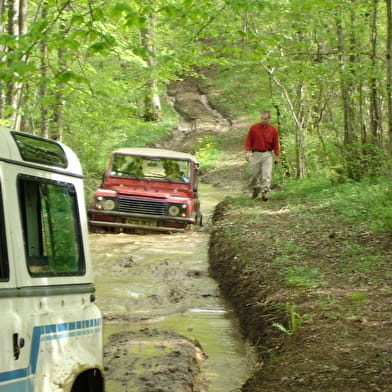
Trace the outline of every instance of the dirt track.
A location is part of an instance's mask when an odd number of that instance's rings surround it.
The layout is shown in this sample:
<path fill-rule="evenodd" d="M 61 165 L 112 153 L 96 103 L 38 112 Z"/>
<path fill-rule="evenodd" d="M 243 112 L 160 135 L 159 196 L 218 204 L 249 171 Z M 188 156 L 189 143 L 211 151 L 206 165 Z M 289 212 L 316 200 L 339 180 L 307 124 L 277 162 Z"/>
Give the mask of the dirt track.
<path fill-rule="evenodd" d="M 113 237 L 114 249 L 103 249 L 103 238 L 96 235 L 92 239 L 94 257 L 98 257 L 102 253 L 110 253 L 110 266 L 98 262 L 98 280 L 108 278 L 110 289 L 106 290 L 107 285 L 102 281 L 98 283 L 98 304 L 104 311 L 106 336 L 110 335 L 105 345 L 106 377 L 108 381 L 108 392 L 140 391 L 147 392 L 191 392 L 218 391 L 225 392 L 239 388 L 245 382 L 253 363 L 245 352 L 231 346 L 225 335 L 225 325 L 217 334 L 211 331 L 209 339 L 218 341 L 222 339 L 222 359 L 217 360 L 223 372 L 214 376 L 222 379 L 212 388 L 205 375 L 207 355 L 200 343 L 172 330 L 157 329 L 152 325 L 148 327 L 148 320 L 158 317 L 182 311 L 187 308 L 189 298 L 198 298 L 201 307 L 219 295 L 215 282 L 213 291 L 199 286 L 200 277 L 207 277 L 208 267 L 206 255 L 203 271 L 184 268 L 179 261 L 173 262 L 165 253 L 165 246 L 163 242 L 160 258 L 154 267 L 146 266 L 151 278 L 161 280 L 163 289 L 140 298 L 134 291 L 124 298 L 112 293 L 127 290 L 123 280 L 129 272 L 146 275 L 136 269 L 141 260 L 135 259 L 122 238 L 118 244 Z M 180 83 L 173 84 L 169 92 L 173 106 L 178 110 L 182 119 L 171 139 L 156 146 L 192 153 L 194 144 L 199 138 L 224 132 L 227 134 L 227 150 L 231 151 L 233 147 L 231 136 L 235 141 L 237 136 L 231 130 L 233 123 L 211 107 L 198 81 L 191 79 Z M 220 186 L 220 200 L 227 195 L 240 191 L 243 187 L 243 177 L 238 165 L 238 154 L 232 154 L 233 163 L 228 159 L 225 166 L 211 175 L 202 170 L 203 181 Z M 203 234 L 205 239 L 204 252 L 208 253 L 208 234 Z M 139 321 L 144 325 L 140 328 L 136 328 Z M 227 176 L 233 181 L 225 183 Z M 232 368 L 230 374 L 226 373 L 228 368 Z M 130 329 L 130 325 L 136 322 L 135 326 Z M 228 334 L 233 335 L 233 331 L 228 330 Z M 232 355 L 234 363 L 229 362 Z M 206 224 L 208 216 L 204 215 Z M 117 284 L 111 283 L 117 279 Z M 213 209 L 208 213 L 212 215 Z"/>
<path fill-rule="evenodd" d="M 90 238 L 97 291 L 97 303 L 104 315 L 106 380 L 109 392 L 139 391 L 224 392 L 240 387 L 249 374 L 247 355 L 244 344 L 230 313 L 225 307 L 215 281 L 208 276 L 208 247 L 209 235 L 206 231 L 185 233 L 136 235 L 128 234 L 91 234 Z M 201 185 L 202 208 L 206 226 L 202 230 L 208 230 L 208 218 L 218 201 L 213 197 L 222 197 L 212 187 Z M 226 368 L 234 368 L 227 376 Z"/>

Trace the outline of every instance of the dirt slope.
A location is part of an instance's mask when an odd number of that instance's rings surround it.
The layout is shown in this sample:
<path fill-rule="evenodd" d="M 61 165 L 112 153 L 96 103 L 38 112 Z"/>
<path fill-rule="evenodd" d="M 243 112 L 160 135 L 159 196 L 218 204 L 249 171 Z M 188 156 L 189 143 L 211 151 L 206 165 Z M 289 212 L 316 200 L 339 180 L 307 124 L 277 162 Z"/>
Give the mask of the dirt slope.
<path fill-rule="evenodd" d="M 301 215 L 289 209 L 285 200 L 272 200 L 266 204 L 256 200 L 252 220 L 252 226 L 246 225 L 247 217 L 243 216 L 242 225 L 238 220 L 238 208 L 233 208 L 229 201 L 220 205 L 216 210 L 214 227 L 210 241 L 210 255 L 211 273 L 220 283 L 221 290 L 235 308 L 245 335 L 257 348 L 260 360 L 260 369 L 244 387 L 242 391 L 356 391 L 392 391 L 391 352 L 392 294 L 389 282 L 392 275 L 391 258 L 392 254 L 391 239 L 387 233 L 375 235 L 341 220 L 337 222 L 328 210 L 319 210 L 314 214 Z"/>

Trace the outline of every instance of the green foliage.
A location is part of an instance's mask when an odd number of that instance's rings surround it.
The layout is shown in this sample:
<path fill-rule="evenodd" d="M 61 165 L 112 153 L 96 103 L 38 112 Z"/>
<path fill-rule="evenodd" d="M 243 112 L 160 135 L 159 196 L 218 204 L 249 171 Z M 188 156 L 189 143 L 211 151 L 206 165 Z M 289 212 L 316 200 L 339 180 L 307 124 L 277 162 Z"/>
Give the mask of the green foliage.
<path fill-rule="evenodd" d="M 353 293 L 349 293 L 348 296 L 352 301 L 363 301 L 365 300 L 367 296 L 366 293 L 362 292 L 351 292 Z"/>
<path fill-rule="evenodd" d="M 65 137 L 65 142 L 75 150 L 81 160 L 86 178 L 85 184 L 86 190 L 86 198 L 90 200 L 93 193 L 99 185 L 103 174 L 109 162 L 109 158 L 112 151 L 118 148 L 129 147 L 138 147 L 152 144 L 156 141 L 166 138 L 172 130 L 174 118 L 155 123 L 148 123 L 138 119 L 133 119 L 125 121 L 120 117 L 109 117 L 106 122 L 94 122 L 94 112 L 91 117 L 84 116 L 84 118 L 75 119 L 75 126 L 85 124 L 85 128 L 79 128 L 77 140 L 73 136 L 73 134 Z"/>
<path fill-rule="evenodd" d="M 306 288 L 313 288 L 318 287 L 323 285 L 323 281 L 318 270 L 315 268 L 311 268 L 300 266 L 291 266 L 293 267 L 283 269 L 284 275 L 284 281 L 290 286 L 294 286 Z"/>
<path fill-rule="evenodd" d="M 291 335 L 294 334 L 307 318 L 300 315 L 297 309 L 295 304 L 288 302 L 287 301 L 285 305 L 285 309 L 287 316 L 287 322 L 288 326 L 287 328 L 280 323 L 273 323 L 272 325 L 277 328 L 282 332 L 287 335 Z"/>
<path fill-rule="evenodd" d="M 204 138 L 200 138 L 194 148 L 196 152 L 195 155 L 199 161 L 203 170 L 208 170 L 215 167 L 217 162 L 221 160 L 224 153 L 221 149 L 220 144 L 221 146 L 221 142 L 218 138 L 210 137 L 206 137 Z"/>
<path fill-rule="evenodd" d="M 249 118 L 254 122 L 258 121 L 261 110 L 266 109 L 271 109 L 270 92 L 268 85 L 256 88 L 253 87 L 259 85 L 263 77 L 260 73 L 258 65 L 235 64 L 227 68 L 223 66 L 210 82 L 209 88 L 218 93 L 214 95 L 213 100 L 214 104 L 224 112 L 236 117 L 242 117 Z"/>
<path fill-rule="evenodd" d="M 102 149 L 103 156 L 112 144 L 110 140 L 98 149 L 93 145 L 108 132 L 119 144 L 129 139 L 150 143 L 143 130 L 139 134 L 138 125 L 146 109 L 146 101 L 152 81 L 156 81 L 160 97 L 164 101 L 166 85 L 171 81 L 196 72 L 197 67 L 218 66 L 208 85 L 214 91 L 213 102 L 225 115 L 246 121 L 247 126 L 259 119 L 260 109 L 271 109 L 273 117 L 272 122 L 280 128 L 284 167 L 275 169 L 275 179 L 281 182 L 296 175 L 299 153 L 303 154 L 307 176 L 322 174 L 337 182 L 383 175 L 391 160 L 385 149 L 388 136 L 381 125 L 387 123 L 386 114 L 379 108 L 379 128 L 375 133 L 371 127 L 372 114 L 371 102 L 387 102 L 385 71 L 385 3 L 378 3 L 377 31 L 372 31 L 371 17 L 376 2 L 327 1 L 245 0 L 197 0 L 131 2 L 113 1 L 101 2 L 81 0 L 68 9 L 68 3 L 46 2 L 44 7 L 34 1 L 29 4 L 28 29 L 26 34 L 16 37 L 4 32 L 0 37 L 0 50 L 3 60 L 0 66 L 0 79 L 8 86 L 23 82 L 23 107 L 18 109 L 3 104 L 3 121 L 19 111 L 24 117 L 24 131 L 38 133 L 47 115 L 52 129 L 56 129 L 57 107 L 65 105 L 66 139 L 75 144 L 77 138 L 90 154 Z M 202 141 L 196 148 L 205 169 L 212 168 L 221 156 L 221 146 L 215 141 Z M 348 143 L 345 133 L 347 112 L 341 100 L 346 93 L 350 106 L 348 122 L 352 131 L 352 140 Z M 170 109 L 161 112 L 161 125 L 171 121 Z M 93 135 L 91 144 L 79 136 L 87 130 Z M 305 138 L 303 147 L 298 145 L 298 124 Z M 375 32 L 378 39 L 373 54 L 370 49 Z M 142 41 L 147 30 L 151 33 L 148 43 Z M 46 97 L 39 97 L 44 86 Z M 375 91 L 379 97 L 371 97 Z"/>
<path fill-rule="evenodd" d="M 284 188 L 276 193 L 276 197 L 284 197 L 294 201 L 291 197 L 292 196 L 299 200 L 297 196 L 310 200 L 323 208 L 329 208 L 337 214 L 347 219 L 356 224 L 367 224 L 371 230 L 380 230 L 392 228 L 392 210 L 391 187 L 389 179 L 385 177 L 376 177 L 359 181 L 347 181 L 343 183 L 335 184 L 330 181 L 327 177 L 312 177 L 314 178 L 303 180 L 291 180 L 286 182 Z M 301 209 L 302 205 L 297 202 L 293 207 Z"/>

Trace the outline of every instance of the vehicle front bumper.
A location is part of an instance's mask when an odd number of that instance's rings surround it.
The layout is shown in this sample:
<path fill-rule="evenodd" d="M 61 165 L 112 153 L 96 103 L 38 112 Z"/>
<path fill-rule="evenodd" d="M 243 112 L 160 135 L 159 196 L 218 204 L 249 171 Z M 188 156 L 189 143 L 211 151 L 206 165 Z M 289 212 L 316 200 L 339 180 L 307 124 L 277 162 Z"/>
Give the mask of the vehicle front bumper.
<path fill-rule="evenodd" d="M 115 211 L 88 209 L 88 222 L 90 226 L 112 227 L 128 229 L 143 229 L 151 231 L 172 232 L 183 232 L 187 225 L 195 224 L 195 219 L 191 218 L 175 217 L 164 215 L 149 215 L 133 213 L 127 213 Z M 138 219 L 142 221 L 151 221 L 162 222 L 166 221 L 184 223 L 184 228 L 169 227 L 163 226 L 153 226 L 136 224 L 123 222 L 92 219 L 92 215 L 99 215 L 123 219 Z"/>

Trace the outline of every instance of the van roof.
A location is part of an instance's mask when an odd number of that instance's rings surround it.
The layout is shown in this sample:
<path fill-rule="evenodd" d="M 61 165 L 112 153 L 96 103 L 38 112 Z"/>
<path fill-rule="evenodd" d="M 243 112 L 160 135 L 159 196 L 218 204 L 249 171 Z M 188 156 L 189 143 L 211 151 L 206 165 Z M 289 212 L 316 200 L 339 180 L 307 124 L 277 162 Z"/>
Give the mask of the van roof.
<path fill-rule="evenodd" d="M 160 157 L 161 158 L 172 159 L 189 160 L 194 162 L 197 164 L 199 163 L 196 158 L 191 155 L 187 153 L 157 148 L 122 148 L 114 151 L 113 150 L 113 154 L 135 155 L 156 158 Z"/>
<path fill-rule="evenodd" d="M 56 141 L 36 136 L 32 134 L 17 131 L 4 127 L 0 127 L 0 160 L 14 162 L 19 162 L 29 166 L 50 168 L 57 171 L 61 170 L 71 174 L 81 175 L 82 171 L 80 163 L 75 153 L 68 147 L 63 144 Z"/>

